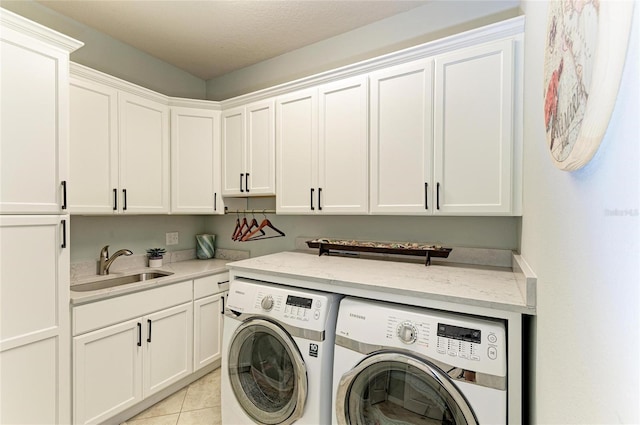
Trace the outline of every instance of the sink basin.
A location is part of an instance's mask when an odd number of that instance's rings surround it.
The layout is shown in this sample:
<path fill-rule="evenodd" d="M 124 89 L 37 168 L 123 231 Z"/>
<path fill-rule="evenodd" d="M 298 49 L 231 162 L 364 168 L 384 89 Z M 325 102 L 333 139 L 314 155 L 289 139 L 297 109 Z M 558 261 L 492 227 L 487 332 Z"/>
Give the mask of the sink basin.
<path fill-rule="evenodd" d="M 155 271 L 151 272 L 140 273 L 110 278 L 98 281 L 75 285 L 71 286 L 71 290 L 77 292 L 82 292 L 91 291 L 115 287 L 127 284 L 151 280 L 172 275 L 174 273 L 170 272 Z"/>

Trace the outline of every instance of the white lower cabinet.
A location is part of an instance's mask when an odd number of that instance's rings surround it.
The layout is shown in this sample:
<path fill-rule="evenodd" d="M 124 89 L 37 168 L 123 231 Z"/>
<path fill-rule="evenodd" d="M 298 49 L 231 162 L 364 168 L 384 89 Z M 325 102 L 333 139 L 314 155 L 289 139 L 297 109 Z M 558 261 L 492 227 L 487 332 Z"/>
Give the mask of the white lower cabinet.
<path fill-rule="evenodd" d="M 120 413 L 132 407 L 158 392 L 185 379 L 221 359 L 222 321 L 225 295 L 228 284 L 228 273 L 225 272 L 125 295 L 76 306 L 72 310 L 73 358 L 73 424 L 93 424 L 107 422 Z"/>
<path fill-rule="evenodd" d="M 69 422 L 69 319 L 68 303 L 69 297 L 69 249 L 65 247 L 69 237 L 68 216 L 0 215 L 0 424 L 64 424 Z M 33 251 L 37 246 L 38 258 L 35 268 Z"/>
<path fill-rule="evenodd" d="M 91 424 L 104 422 L 157 392 L 190 375 L 193 371 L 193 307 L 192 280 L 76 306 L 72 310 L 73 356 L 73 423 L 78 424 Z"/>
<path fill-rule="evenodd" d="M 138 343 L 140 338 L 141 324 L 139 319 L 134 319 L 74 338 L 73 356 L 74 360 L 73 381 L 74 405 L 74 423 L 78 424 L 99 423 L 142 400 L 142 351 Z"/>
<path fill-rule="evenodd" d="M 221 359 L 221 348 L 223 324 L 223 317 L 225 302 L 228 291 L 223 290 L 228 286 L 228 272 L 193 280 L 194 282 L 194 372 Z"/>
<path fill-rule="evenodd" d="M 224 303 L 223 298 L 226 293 L 221 293 L 194 301 L 194 370 L 197 370 L 208 365 L 221 358 L 221 340 L 223 320 L 222 318 Z"/>
<path fill-rule="evenodd" d="M 192 371 L 192 303 L 189 302 L 145 316 L 111 326 L 74 338 L 74 411 L 75 423 L 99 423 L 135 404 L 143 399 L 189 375 Z"/>

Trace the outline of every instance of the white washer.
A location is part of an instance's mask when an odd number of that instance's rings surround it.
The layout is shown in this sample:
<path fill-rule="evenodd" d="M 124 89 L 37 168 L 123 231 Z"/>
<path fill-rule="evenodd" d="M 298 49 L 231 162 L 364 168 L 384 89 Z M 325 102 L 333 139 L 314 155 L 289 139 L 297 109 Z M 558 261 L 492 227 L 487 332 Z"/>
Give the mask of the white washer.
<path fill-rule="evenodd" d="M 231 281 L 224 322 L 221 388 L 222 406 L 222 423 L 232 425 L 257 423 L 262 424 L 329 424 L 331 420 L 331 407 L 333 353 L 335 338 L 335 326 L 340 296 L 332 294 L 277 285 L 240 278 Z"/>
<path fill-rule="evenodd" d="M 366 300 L 343 298 L 336 327 L 336 344 L 334 360 L 334 380 L 333 422 L 340 424 L 507 424 L 507 366 L 505 325 L 503 321 Z"/>

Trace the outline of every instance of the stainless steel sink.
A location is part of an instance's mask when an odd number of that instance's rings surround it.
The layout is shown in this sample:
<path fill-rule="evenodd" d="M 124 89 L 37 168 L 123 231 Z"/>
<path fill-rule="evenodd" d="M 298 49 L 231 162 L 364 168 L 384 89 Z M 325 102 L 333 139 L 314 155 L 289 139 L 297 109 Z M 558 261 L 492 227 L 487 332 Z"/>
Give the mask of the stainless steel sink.
<path fill-rule="evenodd" d="M 151 280 L 172 275 L 172 272 L 154 271 L 150 272 L 140 273 L 122 276 L 100 280 L 95 282 L 91 282 L 82 284 L 74 285 L 71 288 L 72 291 L 81 292 L 91 291 L 115 287 L 127 284 Z"/>

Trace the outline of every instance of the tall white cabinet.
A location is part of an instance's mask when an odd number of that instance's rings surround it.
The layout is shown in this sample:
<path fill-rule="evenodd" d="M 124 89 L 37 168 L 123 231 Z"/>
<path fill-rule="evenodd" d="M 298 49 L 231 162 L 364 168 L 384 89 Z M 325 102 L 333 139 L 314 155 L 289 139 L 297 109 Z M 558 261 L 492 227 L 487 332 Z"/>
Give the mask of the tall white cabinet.
<path fill-rule="evenodd" d="M 70 52 L 80 47 L 81 43 L 0 9 L 0 88 L 1 94 L 0 185 L 0 363 L 2 378 L 0 382 L 0 423 L 31 423 L 64 424 L 70 422 L 69 282 L 69 220 L 66 214 L 66 196 L 68 132 L 68 60 Z M 36 265 L 33 250 L 38 252 Z"/>
<path fill-rule="evenodd" d="M 277 154 L 277 212 L 303 214 L 351 214 L 366 213 L 368 209 L 368 81 L 365 75 L 326 84 L 279 97 L 277 101 L 277 130 L 276 134 Z"/>

